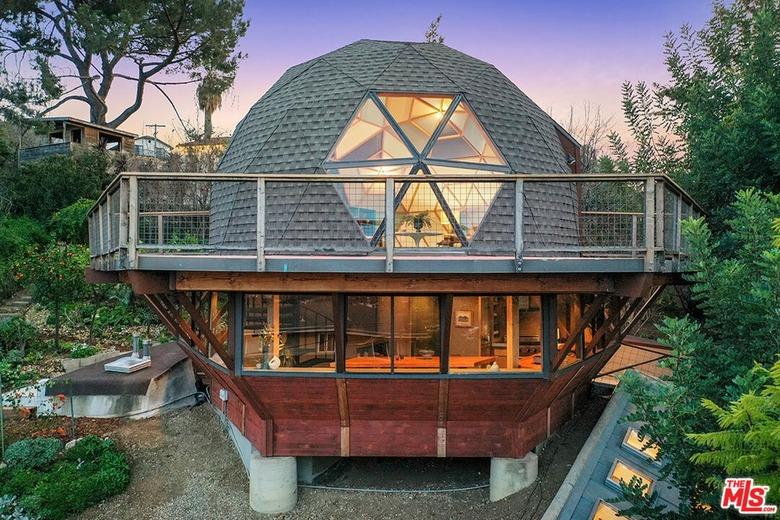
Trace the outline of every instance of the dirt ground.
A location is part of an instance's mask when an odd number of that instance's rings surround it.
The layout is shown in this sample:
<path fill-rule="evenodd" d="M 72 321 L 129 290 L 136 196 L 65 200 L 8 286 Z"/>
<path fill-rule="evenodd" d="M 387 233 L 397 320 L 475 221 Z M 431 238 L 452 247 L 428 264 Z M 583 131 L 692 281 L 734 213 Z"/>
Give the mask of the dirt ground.
<path fill-rule="evenodd" d="M 128 453 L 132 462 L 132 480 L 126 492 L 86 511 L 79 518 L 95 520 L 186 519 L 252 519 L 264 517 L 249 509 L 247 475 L 218 417 L 207 404 L 190 410 L 185 409 L 171 412 L 161 417 L 139 421 L 122 421 L 109 433 Z M 530 520 L 540 518 L 560 485 L 606 403 L 604 398 L 592 398 L 572 421 L 568 423 L 548 442 L 540 457 L 539 479 L 532 487 L 499 502 L 489 503 L 487 489 L 439 493 L 390 493 L 345 491 L 299 488 L 298 505 L 294 511 L 275 517 L 287 519 L 338 519 L 405 518 L 499 519 L 508 518 Z M 489 477 L 489 459 L 385 459 L 366 458 L 342 460 L 315 483 L 331 486 L 394 489 L 398 490 L 467 487 L 486 484 Z"/>

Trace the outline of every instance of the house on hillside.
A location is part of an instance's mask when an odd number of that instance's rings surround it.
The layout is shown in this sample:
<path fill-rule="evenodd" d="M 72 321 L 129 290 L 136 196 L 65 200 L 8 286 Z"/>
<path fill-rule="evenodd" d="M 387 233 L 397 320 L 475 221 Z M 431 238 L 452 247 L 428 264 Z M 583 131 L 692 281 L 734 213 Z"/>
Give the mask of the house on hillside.
<path fill-rule="evenodd" d="M 136 134 L 113 128 L 95 124 L 68 116 L 58 116 L 42 118 L 44 131 L 39 136 L 39 145 L 20 149 L 20 161 L 30 161 L 53 155 L 67 155 L 80 147 L 90 147 L 103 149 L 108 151 L 132 153 Z"/>
<path fill-rule="evenodd" d="M 137 156 L 164 159 L 168 157 L 173 149 L 171 145 L 160 139 L 153 136 L 145 135 L 134 138 L 134 154 Z"/>
<path fill-rule="evenodd" d="M 681 283 L 687 256 L 679 222 L 701 210 L 670 178 L 657 174 L 580 174 L 578 143 L 494 66 L 441 44 L 362 40 L 290 68 L 251 108 L 236 128 L 216 173 L 122 173 L 107 189 L 90 212 L 91 280 L 128 282 L 167 325 L 208 383 L 212 402 L 226 416 L 240 441 L 251 448 L 250 502 L 257 511 L 280 512 L 295 507 L 297 464 L 328 457 L 491 457 L 490 497 L 495 501 L 530 484 L 536 477 L 536 448 L 568 420 L 586 398 L 591 381 L 618 348 L 622 340 L 666 286 Z"/>

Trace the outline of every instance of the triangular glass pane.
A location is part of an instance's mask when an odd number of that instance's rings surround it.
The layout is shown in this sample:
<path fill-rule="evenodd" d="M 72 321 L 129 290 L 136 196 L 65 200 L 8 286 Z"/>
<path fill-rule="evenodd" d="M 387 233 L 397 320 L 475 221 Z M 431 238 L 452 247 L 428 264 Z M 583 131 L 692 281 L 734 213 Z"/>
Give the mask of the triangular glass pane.
<path fill-rule="evenodd" d="M 443 117 L 452 102 L 452 96 L 428 96 L 424 97 L 405 94 L 381 94 L 379 98 L 417 151 L 421 152 L 425 147 L 436 129 L 440 124 Z"/>
<path fill-rule="evenodd" d="M 361 105 L 354 117 L 345 128 L 338 140 L 330 156 L 328 161 L 358 161 L 388 159 L 411 158 L 412 154 L 395 130 L 372 99 L 367 98 Z"/>
<path fill-rule="evenodd" d="M 401 248 L 457 247 L 461 245 L 454 232 L 454 228 L 440 204 L 431 186 L 432 182 L 412 182 L 398 205 L 395 216 L 395 246 Z M 397 193 L 403 189 L 403 183 L 399 180 L 396 184 Z"/>
<path fill-rule="evenodd" d="M 465 102 L 461 101 L 446 124 L 428 156 L 432 159 L 499 165 L 506 165 L 496 147 L 471 109 Z"/>

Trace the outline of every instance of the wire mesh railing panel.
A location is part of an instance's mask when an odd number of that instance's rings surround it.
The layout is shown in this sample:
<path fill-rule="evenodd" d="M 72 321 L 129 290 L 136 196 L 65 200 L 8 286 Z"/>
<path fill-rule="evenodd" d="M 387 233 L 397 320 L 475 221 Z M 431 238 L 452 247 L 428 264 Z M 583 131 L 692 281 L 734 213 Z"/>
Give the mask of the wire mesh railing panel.
<path fill-rule="evenodd" d="M 664 196 L 663 200 L 663 248 L 667 251 L 672 251 L 676 252 L 677 246 L 677 237 L 679 222 L 678 207 L 679 195 L 668 187 L 664 182 L 663 189 Z"/>
<path fill-rule="evenodd" d="M 161 250 L 170 248 L 174 251 L 207 249 L 209 242 L 209 231 L 212 181 L 140 179 L 138 185 L 138 246 L 144 248 L 157 247 Z"/>
<path fill-rule="evenodd" d="M 611 249 L 615 253 L 639 250 L 645 248 L 645 182 L 623 182 L 603 181 L 601 182 L 586 182 L 578 183 L 580 245 L 584 248 L 598 248 Z"/>
<path fill-rule="evenodd" d="M 100 207 L 101 229 L 101 234 L 102 238 L 101 243 L 101 253 L 104 254 L 109 252 L 110 246 L 110 228 L 109 209 L 108 204 L 104 202 Z"/>

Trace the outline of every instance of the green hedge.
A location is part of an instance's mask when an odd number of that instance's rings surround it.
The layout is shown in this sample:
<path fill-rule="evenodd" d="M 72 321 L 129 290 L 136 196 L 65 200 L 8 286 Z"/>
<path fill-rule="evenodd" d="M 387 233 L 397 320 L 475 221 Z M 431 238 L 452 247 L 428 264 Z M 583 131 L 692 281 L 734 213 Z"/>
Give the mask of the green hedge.
<path fill-rule="evenodd" d="M 119 450 L 114 442 L 94 436 L 88 436 L 81 440 L 71 449 L 59 454 L 45 466 L 28 467 L 24 465 L 8 466 L 0 471 L 0 495 L 13 496 L 17 498 L 16 503 L 27 515 L 44 520 L 60 520 L 79 512 L 125 490 L 130 481 L 130 468 L 126 455 Z M 9 451 L 17 444 L 24 441 L 20 441 L 9 446 Z"/>

